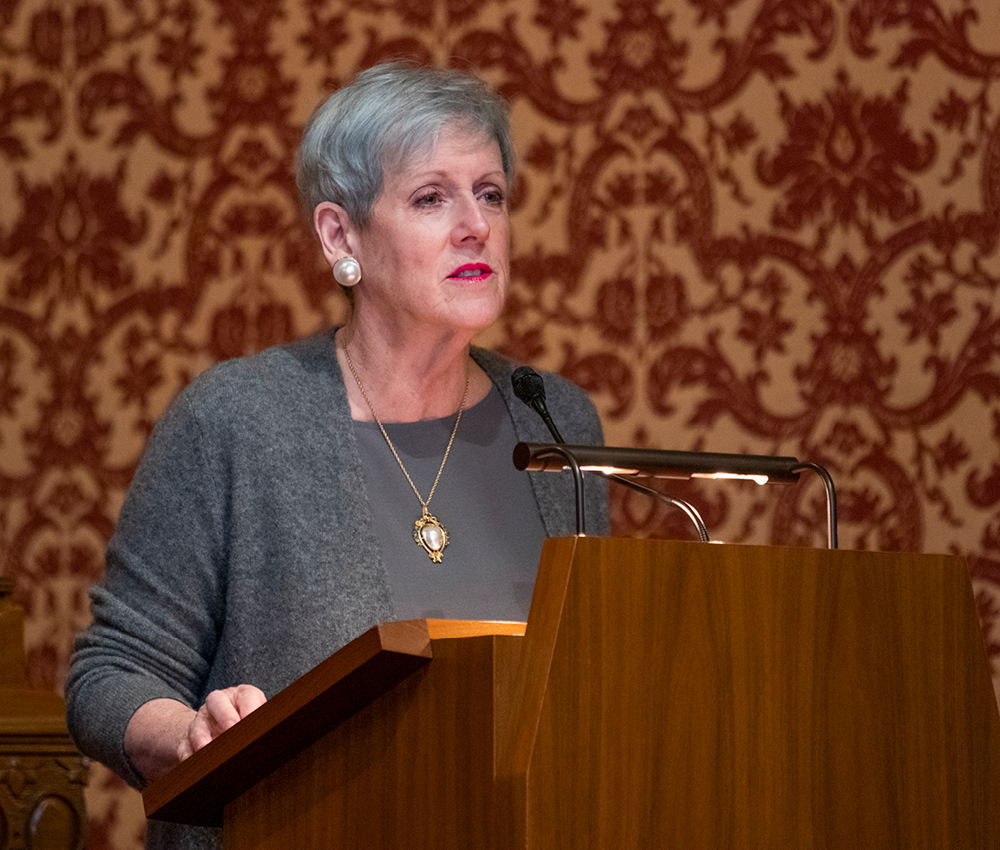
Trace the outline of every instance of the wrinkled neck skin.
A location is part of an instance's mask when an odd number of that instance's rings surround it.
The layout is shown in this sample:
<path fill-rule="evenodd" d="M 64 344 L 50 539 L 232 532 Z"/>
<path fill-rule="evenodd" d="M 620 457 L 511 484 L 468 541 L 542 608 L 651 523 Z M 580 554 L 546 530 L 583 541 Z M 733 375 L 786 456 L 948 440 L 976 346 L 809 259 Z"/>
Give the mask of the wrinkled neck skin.
<path fill-rule="evenodd" d="M 386 322 L 365 322 L 354 310 L 347 324 L 336 331 L 337 357 L 343 373 L 353 419 L 371 422 L 372 414 L 356 383 L 345 354 L 345 346 L 349 347 L 352 362 L 379 419 L 382 423 L 409 422 L 450 416 L 459 409 L 467 375 L 470 383 L 465 407 L 469 408 L 485 398 L 491 386 L 490 380 L 468 355 L 474 332 L 450 329 L 382 327 Z"/>

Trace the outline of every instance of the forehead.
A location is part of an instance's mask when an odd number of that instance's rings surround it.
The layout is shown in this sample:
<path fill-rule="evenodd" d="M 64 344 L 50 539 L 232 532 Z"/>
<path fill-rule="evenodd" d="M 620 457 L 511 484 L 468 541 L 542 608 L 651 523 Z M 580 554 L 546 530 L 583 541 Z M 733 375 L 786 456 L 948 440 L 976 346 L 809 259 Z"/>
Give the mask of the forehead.
<path fill-rule="evenodd" d="M 430 171 L 448 170 L 449 166 L 472 163 L 478 168 L 503 173 L 502 157 L 498 142 L 484 129 L 465 121 L 453 121 L 443 126 L 437 134 L 407 151 L 402 151 L 394 164 L 385 166 L 386 181 Z"/>

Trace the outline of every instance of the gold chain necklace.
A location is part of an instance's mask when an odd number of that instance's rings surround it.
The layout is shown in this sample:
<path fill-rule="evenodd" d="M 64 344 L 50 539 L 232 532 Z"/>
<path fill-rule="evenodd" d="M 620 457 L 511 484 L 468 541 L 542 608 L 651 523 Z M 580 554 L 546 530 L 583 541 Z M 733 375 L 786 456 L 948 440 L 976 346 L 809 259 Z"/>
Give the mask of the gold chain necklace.
<path fill-rule="evenodd" d="M 448 532 L 438 518 L 429 513 L 428 505 L 433 496 L 446 463 L 462 417 L 469 387 L 469 374 L 466 368 L 465 384 L 457 418 L 441 463 L 429 494 L 426 500 L 422 498 L 391 441 L 387 432 L 377 415 L 357 372 L 348 349 L 345 344 L 344 352 L 350 370 L 367 405 L 387 444 L 422 507 L 422 515 L 415 521 L 413 535 L 415 542 L 423 548 L 434 563 L 441 563 L 443 550 L 448 545 L 449 537 Z"/>

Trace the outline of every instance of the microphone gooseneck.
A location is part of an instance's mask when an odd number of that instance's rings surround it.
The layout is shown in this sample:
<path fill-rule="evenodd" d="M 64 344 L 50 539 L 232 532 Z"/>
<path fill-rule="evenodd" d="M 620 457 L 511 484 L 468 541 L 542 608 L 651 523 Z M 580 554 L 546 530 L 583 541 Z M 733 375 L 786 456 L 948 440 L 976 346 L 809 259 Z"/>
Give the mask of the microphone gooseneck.
<path fill-rule="evenodd" d="M 511 374 L 511 379 L 513 390 L 518 399 L 537 412 L 544 422 L 557 443 L 566 444 L 549 413 L 545 399 L 544 380 L 529 366 L 520 366 Z M 702 542 L 709 542 L 709 537 L 705 523 L 695 508 L 686 501 L 672 497 L 657 490 L 646 487 L 622 476 L 601 472 L 597 472 L 602 476 L 643 494 L 657 498 L 683 511 L 692 521 Z"/>

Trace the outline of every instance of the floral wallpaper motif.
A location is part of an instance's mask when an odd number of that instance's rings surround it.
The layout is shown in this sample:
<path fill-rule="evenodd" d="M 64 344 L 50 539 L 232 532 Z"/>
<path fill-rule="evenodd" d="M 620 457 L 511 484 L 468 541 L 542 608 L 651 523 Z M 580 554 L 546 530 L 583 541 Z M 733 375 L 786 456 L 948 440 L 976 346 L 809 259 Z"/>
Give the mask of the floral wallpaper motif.
<path fill-rule="evenodd" d="M 0 31 L 0 571 L 16 576 L 33 679 L 38 686 L 61 689 L 74 632 L 88 620 L 86 588 L 103 574 L 103 549 L 151 424 L 177 390 L 209 364 L 314 331 L 338 320 L 344 308 L 297 209 L 291 168 L 300 128 L 322 92 L 342 84 L 357 69 L 394 55 L 476 69 L 509 98 L 522 163 L 513 206 L 512 288 L 504 317 L 482 342 L 573 378 L 593 394 L 612 444 L 792 455 L 826 464 L 838 485 L 842 547 L 956 553 L 970 559 L 986 642 L 1000 681 L 1000 286 L 1000 7 L 986 0 L 167 0 L 1 0 Z M 796 487 L 703 483 L 673 489 L 699 506 L 716 540 L 824 545 L 823 488 L 805 479 Z M 144 826 L 136 796 L 105 771 L 94 771 L 89 796 L 93 850 L 139 847 Z M 692 538 L 687 518 L 625 491 L 613 496 L 618 533 Z"/>

